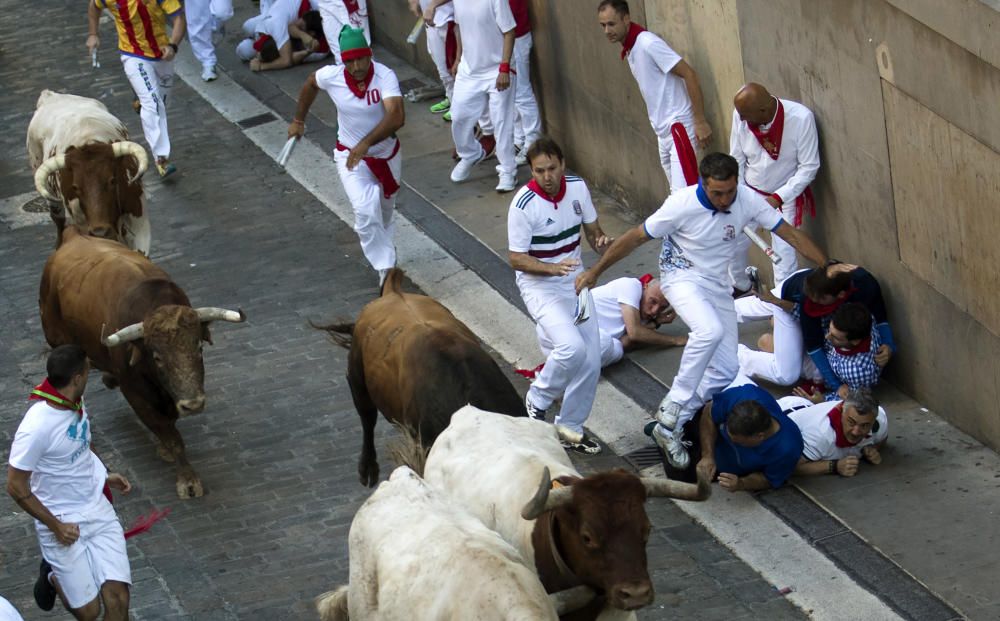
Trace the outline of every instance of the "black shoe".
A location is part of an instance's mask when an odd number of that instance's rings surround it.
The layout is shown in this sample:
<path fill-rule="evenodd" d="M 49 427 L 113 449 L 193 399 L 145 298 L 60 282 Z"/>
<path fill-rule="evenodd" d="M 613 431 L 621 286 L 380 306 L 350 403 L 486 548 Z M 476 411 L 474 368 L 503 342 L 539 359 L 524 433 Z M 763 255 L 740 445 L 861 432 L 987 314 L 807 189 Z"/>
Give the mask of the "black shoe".
<path fill-rule="evenodd" d="M 599 442 L 585 432 L 581 434 L 577 434 L 561 426 L 557 426 L 557 431 L 559 435 L 560 441 L 564 449 L 569 450 L 586 455 L 596 455 L 602 452 L 602 448 Z"/>
<path fill-rule="evenodd" d="M 33 592 L 35 601 L 39 608 L 45 611 L 49 611 L 53 609 L 57 593 L 55 588 L 48 579 L 49 573 L 53 570 L 48 562 L 43 559 L 40 565 L 39 576 L 35 583 Z"/>

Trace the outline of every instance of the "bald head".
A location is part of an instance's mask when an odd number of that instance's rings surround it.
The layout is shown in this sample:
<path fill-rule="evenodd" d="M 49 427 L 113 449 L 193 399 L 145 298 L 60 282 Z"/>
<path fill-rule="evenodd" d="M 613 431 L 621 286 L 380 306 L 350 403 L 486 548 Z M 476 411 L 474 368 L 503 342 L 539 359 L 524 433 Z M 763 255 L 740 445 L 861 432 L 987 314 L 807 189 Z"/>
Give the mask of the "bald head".
<path fill-rule="evenodd" d="M 743 86 L 734 97 L 734 106 L 741 119 L 753 125 L 760 125 L 770 122 L 774 116 L 777 106 L 776 100 L 762 85 L 752 82 Z"/>

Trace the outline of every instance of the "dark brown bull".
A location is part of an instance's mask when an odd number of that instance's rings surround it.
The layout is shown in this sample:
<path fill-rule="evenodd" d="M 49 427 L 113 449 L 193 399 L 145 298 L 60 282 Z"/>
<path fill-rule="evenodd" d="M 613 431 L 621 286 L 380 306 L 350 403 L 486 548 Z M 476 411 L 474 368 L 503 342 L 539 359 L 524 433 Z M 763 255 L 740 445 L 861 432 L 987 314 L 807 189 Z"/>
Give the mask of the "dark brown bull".
<path fill-rule="evenodd" d="M 186 458 L 183 441 L 176 427 L 177 418 L 201 412 L 205 405 L 202 341 L 211 342 L 208 324 L 214 320 L 244 322 L 244 313 L 215 308 L 192 308 L 184 291 L 146 257 L 113 241 L 83 235 L 70 225 L 64 230 L 63 243 L 47 260 L 40 285 L 39 307 L 45 338 L 52 347 L 73 342 L 83 347 L 94 366 L 103 371 L 104 384 L 110 388 L 118 386 L 142 422 L 155 434 L 159 442 L 158 453 L 165 460 L 177 463 L 177 493 L 182 498 L 202 496 L 202 483 Z"/>
<path fill-rule="evenodd" d="M 362 484 L 372 487 L 378 483 L 379 471 L 374 443 L 374 431 L 379 411 L 391 422 L 406 429 L 426 450 L 447 426 L 454 411 L 467 404 L 511 416 L 527 416 L 524 403 L 497 364 L 482 347 L 477 337 L 445 307 L 430 297 L 401 292 L 403 271 L 393 268 L 387 275 L 381 296 L 364 307 L 355 322 L 316 327 L 327 331 L 337 344 L 349 349 L 347 377 L 354 403 L 362 422 L 363 442 L 359 463 L 359 473 Z"/>

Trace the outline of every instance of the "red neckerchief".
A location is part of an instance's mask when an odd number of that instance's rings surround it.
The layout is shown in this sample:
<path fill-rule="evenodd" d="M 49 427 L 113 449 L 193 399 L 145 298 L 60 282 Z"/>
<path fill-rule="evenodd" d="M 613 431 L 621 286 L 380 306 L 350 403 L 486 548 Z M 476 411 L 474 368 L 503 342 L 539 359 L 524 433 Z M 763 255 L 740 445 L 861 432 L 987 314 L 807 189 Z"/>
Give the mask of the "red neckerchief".
<path fill-rule="evenodd" d="M 848 356 L 863 353 L 868 353 L 871 349 L 871 335 L 862 340 L 855 346 L 846 348 L 834 347 L 835 351 L 840 354 Z"/>
<path fill-rule="evenodd" d="M 345 79 L 348 87 L 354 95 L 360 99 L 363 99 L 374 76 L 374 62 L 372 62 L 364 81 L 364 88 L 360 90 L 355 79 L 351 75 L 345 67 L 344 71 Z"/>
<path fill-rule="evenodd" d="M 773 121 L 770 128 L 766 131 L 762 131 L 758 125 L 747 123 L 748 128 L 755 137 L 759 143 L 773 160 L 778 160 L 782 138 L 784 117 L 783 106 L 779 98 L 775 98 L 777 105 L 777 110 Z"/>
<path fill-rule="evenodd" d="M 554 197 L 548 195 L 533 178 L 527 185 L 530 190 L 539 196 L 548 201 L 553 203 L 555 209 L 558 209 L 558 202 L 562 200 L 566 193 L 567 185 L 565 177 L 562 177 L 560 181 L 560 189 Z"/>
<path fill-rule="evenodd" d="M 82 418 L 82 401 L 73 402 L 56 390 L 46 378 L 43 382 L 34 388 L 29 395 L 29 400 L 43 400 L 59 407 L 68 409 L 77 412 Z"/>
<path fill-rule="evenodd" d="M 837 297 L 833 303 L 825 305 L 816 303 L 807 296 L 803 304 L 802 309 L 805 314 L 810 317 L 823 317 L 832 313 L 840 306 L 848 300 L 858 289 L 852 285 L 843 297 Z"/>
<path fill-rule="evenodd" d="M 353 14 L 359 12 L 359 5 L 358 0 L 344 0 L 344 4 L 349 14 Z"/>
<path fill-rule="evenodd" d="M 647 273 L 640 277 L 639 280 L 644 289 L 654 278 L 652 274 Z"/>
<path fill-rule="evenodd" d="M 305 13 L 311 10 L 310 0 L 301 0 L 300 5 L 297 12 L 297 17 L 301 18 Z"/>
<path fill-rule="evenodd" d="M 630 22 L 629 30 L 622 44 L 621 58 L 624 59 L 633 47 L 637 38 L 641 32 L 645 31 L 645 28 L 634 22 Z"/>
<path fill-rule="evenodd" d="M 841 402 L 830 411 L 827 416 L 835 433 L 835 443 L 838 448 L 848 448 L 856 445 L 848 441 L 843 431 L 842 417 L 843 411 L 843 402 Z"/>

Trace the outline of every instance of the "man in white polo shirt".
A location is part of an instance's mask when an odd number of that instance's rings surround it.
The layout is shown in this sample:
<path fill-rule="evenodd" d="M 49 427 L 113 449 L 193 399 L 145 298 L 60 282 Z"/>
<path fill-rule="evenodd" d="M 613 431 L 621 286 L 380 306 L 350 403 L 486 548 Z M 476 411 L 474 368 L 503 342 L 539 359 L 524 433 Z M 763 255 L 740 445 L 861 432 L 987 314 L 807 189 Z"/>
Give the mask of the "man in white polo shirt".
<path fill-rule="evenodd" d="M 657 137 L 661 164 L 666 175 L 671 193 L 686 187 L 684 167 L 688 167 L 691 175 L 696 174 L 697 160 L 694 148 L 706 148 L 712 136 L 712 130 L 705 117 L 703 98 L 696 72 L 664 40 L 630 20 L 628 4 L 625 0 L 602 0 L 598 7 L 599 22 L 608 40 L 622 45 L 622 58 L 627 61 L 646 103 L 650 122 Z"/>
<path fill-rule="evenodd" d="M 613 244 L 594 266 L 577 277 L 576 287 L 591 286 L 606 269 L 650 239 L 662 237 L 663 243 L 659 261 L 663 291 L 676 313 L 691 330 L 676 376 L 656 415 L 659 424 L 654 430 L 654 437 L 664 450 L 672 466 L 684 470 L 690 459 L 683 441 L 683 424 L 694 416 L 695 412 L 717 392 L 732 382 L 739 368 L 737 353 L 738 339 L 736 313 L 727 271 L 743 227 L 749 224 L 765 228 L 782 237 L 811 260 L 824 265 L 827 257 L 806 235 L 784 222 L 779 214 L 758 194 L 738 184 L 738 165 L 730 155 L 714 152 L 704 157 L 699 168 L 701 182 L 673 193 L 642 225 L 630 230 Z"/>
<path fill-rule="evenodd" d="M 544 366 L 526 395 L 526 409 L 532 418 L 544 420 L 546 411 L 557 398 L 563 398 L 560 413 L 555 419 L 556 428 L 564 447 L 585 454 L 598 454 L 601 450 L 600 444 L 585 432 L 584 425 L 592 408 L 601 366 L 598 324 L 593 317 L 579 323 L 575 321 L 578 295 L 574 292 L 574 278 L 581 268 L 581 226 L 588 242 L 597 253 L 602 253 L 612 241 L 602 231 L 587 186 L 580 177 L 565 175 L 563 152 L 551 138 L 541 137 L 526 152 L 533 179 L 515 195 L 508 213 L 509 259 L 523 300 L 531 316 L 553 346 Z M 585 301 L 593 308 L 592 298 Z"/>
<path fill-rule="evenodd" d="M 305 129 L 305 118 L 320 89 L 327 91 L 337 110 L 338 137 L 334 157 L 338 172 L 355 214 L 354 228 L 358 235 L 364 255 L 379 275 L 379 287 L 383 284 L 386 274 L 396 263 L 393 214 L 401 171 L 400 143 L 395 134 L 405 122 L 404 105 L 397 77 L 391 69 L 372 59 L 372 52 L 361 30 L 345 26 L 339 34 L 338 42 L 343 64 L 326 66 L 310 75 L 300 92 L 295 115 L 288 129 L 288 136 L 303 136 Z"/>
<path fill-rule="evenodd" d="M 861 457 L 876 466 L 881 463 L 880 449 L 886 442 L 888 435 L 887 414 L 867 387 L 848 391 L 846 398 L 842 401 L 814 404 L 804 397 L 790 396 L 777 400 L 783 410 L 800 429 L 804 443 L 802 456 L 794 474 L 801 475 L 837 474 L 847 477 L 853 476 L 857 473 Z"/>
<path fill-rule="evenodd" d="M 32 405 L 25 414 L 16 432 L 10 451 L 7 481 L 7 492 L 21 508 L 34 518 L 43 559 L 34 591 L 36 602 L 44 611 L 52 610 L 57 591 L 66 607 L 78 619 L 97 619 L 103 606 L 105 619 L 124 621 L 128 616 L 131 576 L 123 529 L 108 498 L 102 493 L 105 483 L 128 494 L 132 487 L 123 475 L 108 472 L 104 464 L 92 451 L 90 418 L 82 400 L 90 367 L 83 349 L 76 345 L 63 345 L 52 350 L 46 363 L 47 379 L 31 392 Z"/>
<path fill-rule="evenodd" d="M 809 185 L 814 179 L 820 166 L 817 130 L 813 114 L 808 108 L 794 101 L 774 97 L 761 84 L 747 83 L 735 95 L 730 146 L 730 153 L 740 165 L 740 181 L 764 196 L 772 207 L 781 212 L 783 218 L 796 228 L 800 227 L 806 209 L 814 216 L 814 200 Z M 774 268 L 775 284 L 779 284 L 798 269 L 796 252 L 779 237 L 772 240 L 772 247 L 781 260 Z M 748 261 L 749 238 L 740 237 L 740 249 L 730 271 L 735 289 L 745 291 L 751 287 L 745 271 Z"/>
<path fill-rule="evenodd" d="M 516 23 L 507 0 L 453 0 L 456 22 L 460 30 L 461 44 L 461 55 L 451 103 L 452 133 L 459 161 L 451 173 L 451 181 L 458 183 L 467 180 L 473 167 L 488 155 L 474 136 L 474 126 L 487 111 L 494 130 L 499 178 L 496 188 L 497 192 L 510 192 L 516 188 L 516 168 L 514 148 L 514 91 L 511 80 L 511 60 L 514 48 Z"/>

